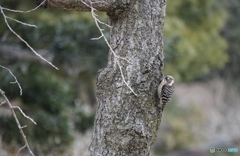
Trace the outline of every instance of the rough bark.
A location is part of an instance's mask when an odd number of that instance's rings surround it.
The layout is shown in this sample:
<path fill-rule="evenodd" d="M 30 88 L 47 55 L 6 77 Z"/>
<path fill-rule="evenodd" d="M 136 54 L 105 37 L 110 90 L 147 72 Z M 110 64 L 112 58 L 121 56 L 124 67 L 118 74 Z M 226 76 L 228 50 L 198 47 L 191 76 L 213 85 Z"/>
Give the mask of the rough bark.
<path fill-rule="evenodd" d="M 87 6 L 83 3 L 85 3 L 89 5 L 89 0 L 48 0 L 48 6 L 60 8 L 70 10 L 88 11 L 92 10 Z M 113 9 L 114 8 L 120 8 L 119 5 L 122 5 L 127 4 L 127 0 L 92 0 L 92 6 L 99 11 L 108 12 L 108 11 Z"/>
<path fill-rule="evenodd" d="M 98 108 L 95 121 L 93 139 L 90 148 L 90 156 L 108 155 L 145 156 L 149 155 L 151 146 L 154 142 L 156 138 L 156 134 L 161 120 L 161 113 L 157 107 L 159 100 L 156 93 L 158 85 L 163 77 L 162 73 L 163 63 L 163 30 L 165 10 L 166 4 L 165 0 L 130 0 L 126 1 L 114 0 L 96 0 L 95 7 L 101 11 L 106 11 L 109 16 L 111 28 L 110 33 L 111 37 L 110 39 L 111 45 L 117 55 L 127 58 L 132 63 L 119 59 L 120 64 L 125 78 L 127 82 L 138 95 L 136 97 L 124 83 L 116 58 L 110 53 L 107 67 L 99 71 L 97 78 L 97 94 Z M 78 7 L 80 0 L 49 0 L 51 6 L 57 6 L 63 5 L 65 9 L 89 10 L 81 6 Z M 103 8 L 96 4 L 104 4 Z"/>
<path fill-rule="evenodd" d="M 158 112 L 157 105 L 159 101 L 156 95 L 156 90 L 162 76 L 161 71 L 163 57 L 162 52 L 163 40 L 162 36 L 163 20 L 165 9 L 165 4 L 157 1 L 131 1 L 128 8 L 117 18 L 110 15 L 111 21 L 110 25 L 112 26 L 111 33 L 111 45 L 119 56 L 127 58 L 132 64 L 128 63 L 123 60 L 120 61 L 124 72 L 124 76 L 133 89 L 137 92 L 138 96 L 135 96 L 124 83 L 115 59 L 111 54 L 108 65 L 105 69 L 101 70 L 97 78 L 97 90 L 98 110 L 94 130 L 93 140 L 90 149 L 91 155 L 124 155 L 129 156 L 144 155 L 149 155 L 151 146 L 156 138 L 156 134 L 160 121 L 160 115 Z"/>

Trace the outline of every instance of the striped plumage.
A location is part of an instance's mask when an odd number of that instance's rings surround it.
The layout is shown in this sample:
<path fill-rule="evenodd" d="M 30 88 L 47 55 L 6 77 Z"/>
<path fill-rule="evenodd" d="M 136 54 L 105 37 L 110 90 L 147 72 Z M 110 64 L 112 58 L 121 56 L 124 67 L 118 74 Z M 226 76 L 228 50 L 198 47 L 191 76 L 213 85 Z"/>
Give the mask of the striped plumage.
<path fill-rule="evenodd" d="M 158 95 L 160 99 L 160 105 L 162 111 L 167 103 L 168 103 L 172 96 L 174 91 L 174 79 L 173 77 L 168 75 L 169 76 L 164 77 L 163 81 L 160 84 L 158 88 Z"/>
<path fill-rule="evenodd" d="M 174 85 L 170 86 L 168 84 L 164 84 L 166 85 L 163 85 L 162 90 L 162 96 L 161 94 L 162 98 L 162 110 L 164 108 L 167 103 L 168 103 L 172 96 L 174 91 Z"/>

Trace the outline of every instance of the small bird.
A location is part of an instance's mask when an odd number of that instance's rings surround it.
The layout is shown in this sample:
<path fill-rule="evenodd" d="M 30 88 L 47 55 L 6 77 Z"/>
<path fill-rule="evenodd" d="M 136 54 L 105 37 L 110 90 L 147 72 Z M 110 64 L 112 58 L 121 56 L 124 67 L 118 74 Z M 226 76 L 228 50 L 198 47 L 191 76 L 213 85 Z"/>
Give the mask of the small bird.
<path fill-rule="evenodd" d="M 43 5 L 42 3 L 41 7 L 47 8 L 48 5 L 47 0 L 45 0 L 45 1 Z M 39 6 L 44 0 L 36 0 L 36 5 Z"/>
<path fill-rule="evenodd" d="M 162 111 L 167 103 L 168 103 L 172 96 L 174 91 L 174 78 L 172 76 L 168 75 L 165 77 L 164 78 L 159 85 L 158 88 L 157 93 L 158 91 L 158 96 L 160 99 L 160 107 Z"/>

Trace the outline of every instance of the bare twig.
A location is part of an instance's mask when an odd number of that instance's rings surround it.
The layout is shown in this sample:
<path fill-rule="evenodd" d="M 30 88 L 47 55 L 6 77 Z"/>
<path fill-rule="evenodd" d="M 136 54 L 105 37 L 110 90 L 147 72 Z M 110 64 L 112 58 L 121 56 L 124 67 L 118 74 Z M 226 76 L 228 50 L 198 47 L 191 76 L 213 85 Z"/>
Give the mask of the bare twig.
<path fill-rule="evenodd" d="M 100 35 L 102 36 L 95 38 L 91 38 L 91 40 L 98 40 L 102 38 L 104 36 Z"/>
<path fill-rule="evenodd" d="M 0 89 L 0 93 L 3 97 L 5 99 L 6 103 L 11 111 L 17 124 L 18 128 L 19 129 L 25 144 L 23 147 L 19 149 L 17 154 L 17 156 L 19 152 L 20 154 L 20 151 L 26 147 L 31 155 L 34 156 L 34 155 L 30 147 L 27 139 L 25 133 L 24 135 L 23 128 L 25 127 L 22 127 L 17 117 L 14 109 L 16 108 L 20 110 L 20 111 L 23 115 L 25 117 L 29 119 L 35 124 L 37 123 L 35 122 L 34 121 L 34 120 L 27 116 L 23 112 L 19 107 L 15 106 L 12 105 L 8 99 L 5 94 L 5 92 Z"/>
<path fill-rule="evenodd" d="M 16 47 L 12 45 L 8 44 L 1 44 L 0 42 L 0 54 L 2 58 L 5 58 L 16 61 L 24 61 L 37 63 L 45 66 L 48 65 L 47 62 L 44 61 L 40 59 L 34 55 L 29 51 L 21 48 L 20 47 Z M 44 49 L 41 49 L 37 51 L 50 61 L 54 58 L 53 54 L 48 51 Z"/>
<path fill-rule="evenodd" d="M 34 11 L 39 8 L 42 4 L 46 2 L 46 0 L 44 0 L 40 5 L 33 9 L 26 11 L 14 10 L 6 8 L 5 8 L 0 5 L 0 12 L 2 15 L 5 23 L 10 31 L 16 36 L 23 42 L 24 42 L 29 49 L 42 60 L 47 63 L 51 65 L 53 67 L 58 70 L 59 69 L 50 62 L 37 53 L 28 43 L 27 41 L 26 41 L 12 29 L 12 28 L 9 24 L 7 19 L 12 20 L 23 25 L 31 27 L 38 27 L 35 25 L 29 24 L 18 20 L 7 16 L 6 15 L 4 12 L 4 10 L 18 13 L 28 13 Z M 28 125 L 21 126 L 20 122 L 19 121 L 15 112 L 15 109 L 18 109 L 23 116 L 28 119 L 35 124 L 37 123 L 31 118 L 24 113 L 21 108 L 17 106 L 13 106 L 10 102 L 5 94 L 5 92 L 0 89 L 0 93 L 6 101 L 1 102 L 0 105 L 7 104 L 12 113 L 14 118 L 16 122 L 21 135 L 24 141 L 24 146 L 19 149 L 17 153 L 17 155 L 25 148 L 27 148 L 28 152 L 33 156 L 35 156 L 34 155 L 30 147 L 27 139 L 25 134 L 24 133 L 23 128 L 26 128 L 27 126 Z M 9 82 L 13 84 L 17 83 L 18 86 L 20 90 L 20 95 L 22 95 L 22 89 L 20 84 L 15 76 L 11 71 L 11 70 L 1 65 L 0 66 L 2 68 L 8 70 L 10 74 L 14 77 L 15 81 L 16 82 Z"/>
<path fill-rule="evenodd" d="M 21 127 L 23 129 L 27 127 L 27 125 L 25 125 Z"/>
<path fill-rule="evenodd" d="M 31 118 L 25 114 L 19 106 L 13 106 L 10 108 L 17 109 L 18 109 L 24 117 L 28 119 L 36 125 L 38 124 Z"/>
<path fill-rule="evenodd" d="M 5 17 L 7 18 L 21 24 L 27 26 L 37 28 L 37 26 L 35 25 L 29 24 L 15 19 L 7 16 Z"/>
<path fill-rule="evenodd" d="M 36 10 L 40 7 L 42 6 L 40 5 L 42 5 L 47 1 L 45 0 L 43 2 L 36 7 L 32 9 L 27 11 L 15 10 L 7 8 L 2 7 L 2 9 L 8 11 L 18 13 L 28 13 L 32 12 Z"/>
<path fill-rule="evenodd" d="M 18 156 L 18 155 L 21 151 L 22 150 L 26 147 L 26 143 L 23 147 L 19 148 L 18 152 L 17 152 L 16 156 Z"/>
<path fill-rule="evenodd" d="M 29 45 L 27 41 L 26 41 L 12 29 L 7 20 L 7 16 L 5 14 L 3 10 L 4 8 L 0 6 L 0 11 L 3 16 L 4 20 L 5 23 L 10 31 L 15 35 L 23 42 L 24 42 L 27 47 L 36 55 L 41 59 L 43 60 L 53 67 L 58 70 L 58 68 L 50 62 L 44 58 L 39 54 Z M 34 10 L 33 8 L 32 11 Z"/>
<path fill-rule="evenodd" d="M 101 36 L 97 38 L 93 38 L 90 40 L 97 40 L 103 38 L 105 42 L 109 48 L 111 52 L 116 60 L 116 62 L 120 70 L 121 76 L 125 85 L 126 85 L 135 96 L 137 96 L 137 95 L 131 87 L 126 81 L 123 73 L 121 63 L 120 65 L 120 60 L 124 60 L 129 63 L 132 64 L 129 60 L 116 54 L 114 50 L 112 48 L 106 37 L 103 32 L 105 30 L 103 29 L 99 26 L 99 23 L 111 28 L 111 26 L 101 21 L 97 18 L 98 15 L 94 12 L 97 11 L 92 5 L 94 3 L 90 0 L 89 1 L 90 5 L 84 2 L 85 1 L 80 1 L 91 9 L 91 14 L 98 29 L 101 34 Z"/>
<path fill-rule="evenodd" d="M 119 67 L 120 71 L 123 81 L 126 85 L 136 97 L 137 95 L 134 91 L 128 84 L 126 81 L 124 76 L 123 73 L 122 69 L 119 63 L 119 61 L 117 61 L 117 63 Z"/>
<path fill-rule="evenodd" d="M 6 103 L 6 99 L 5 101 L 1 102 L 0 105 L 0 106 Z"/>
<path fill-rule="evenodd" d="M 130 61 L 123 57 L 117 55 L 112 48 L 106 37 L 103 32 L 105 30 L 103 29 L 99 26 L 99 23 L 104 23 L 102 22 L 96 17 L 97 15 L 96 13 L 95 15 L 95 10 L 92 6 L 91 0 L 90 2 L 91 6 L 91 13 L 96 25 L 98 29 L 101 34 L 100 38 L 103 38 L 105 42 L 108 46 L 110 49 L 110 50 L 113 54 L 115 58 L 124 60 L 128 62 L 129 64 L 130 62 Z"/>
<path fill-rule="evenodd" d="M 15 82 L 11 82 L 9 83 L 14 84 L 16 83 L 18 86 L 20 90 L 20 95 L 22 95 L 22 90 L 21 86 L 16 77 L 12 72 L 11 70 L 1 65 L 0 66 L 0 67 L 9 71 L 9 72 L 15 80 Z"/>

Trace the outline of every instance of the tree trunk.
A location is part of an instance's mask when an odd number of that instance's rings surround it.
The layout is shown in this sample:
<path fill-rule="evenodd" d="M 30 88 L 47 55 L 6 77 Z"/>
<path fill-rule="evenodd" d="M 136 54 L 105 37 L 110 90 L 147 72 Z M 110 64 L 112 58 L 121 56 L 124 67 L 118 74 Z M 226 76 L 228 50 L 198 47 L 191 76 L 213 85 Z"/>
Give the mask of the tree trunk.
<path fill-rule="evenodd" d="M 157 88 L 163 76 L 162 72 L 163 64 L 163 28 L 166 4 L 165 0 L 130 0 L 126 2 L 124 0 L 110 3 L 111 0 L 106 0 L 107 3 L 102 11 L 106 11 L 109 17 L 111 27 L 110 40 L 111 46 L 116 54 L 127 59 L 127 61 L 123 59 L 114 57 L 112 52 L 109 53 L 109 58 L 107 67 L 99 71 L 97 78 L 97 96 L 98 108 L 95 121 L 93 139 L 90 148 L 90 155 L 93 156 L 107 155 L 111 156 L 115 155 L 138 156 L 146 156 L 150 154 L 150 149 L 156 138 L 157 131 L 160 124 L 162 112 L 158 109 L 159 99 L 157 96 Z M 120 65 L 125 79 L 128 84 L 137 93 L 136 97 L 123 81 L 123 77 L 120 70 L 119 65 Z M 59 2 L 59 0 L 48 0 L 55 6 L 54 1 Z M 67 2 L 72 0 L 63 0 Z M 75 4 L 73 9 L 76 9 Z M 97 0 L 102 2 L 104 0 Z"/>

